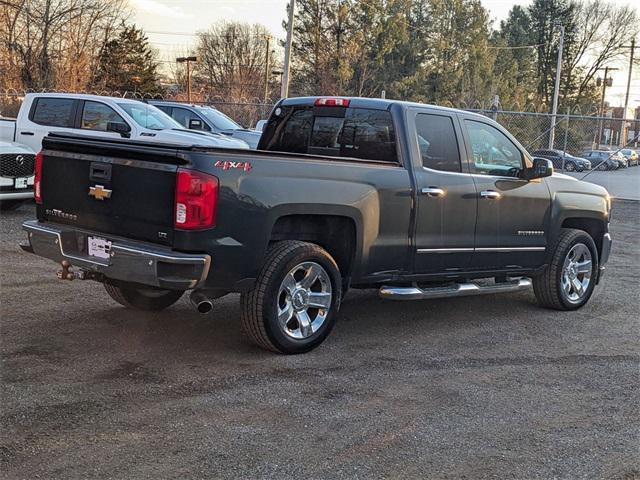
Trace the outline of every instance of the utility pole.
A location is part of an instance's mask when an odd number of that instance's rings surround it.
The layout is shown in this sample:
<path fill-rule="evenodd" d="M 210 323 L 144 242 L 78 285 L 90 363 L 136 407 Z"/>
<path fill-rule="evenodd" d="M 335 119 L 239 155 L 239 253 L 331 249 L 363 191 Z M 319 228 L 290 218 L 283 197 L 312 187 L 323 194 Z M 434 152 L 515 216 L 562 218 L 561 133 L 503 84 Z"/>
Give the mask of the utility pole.
<path fill-rule="evenodd" d="M 265 57 L 264 82 L 264 103 L 266 104 L 268 100 L 269 91 L 270 57 L 270 41 L 271 37 L 267 34 L 265 37 L 266 42 Z"/>
<path fill-rule="evenodd" d="M 617 68 L 612 68 L 607 66 L 603 69 L 605 70 L 604 77 L 602 81 L 602 93 L 600 107 L 600 125 L 598 133 L 598 143 L 597 147 L 599 150 L 602 140 L 603 126 L 604 109 L 605 101 L 606 87 L 612 85 L 612 80 L 608 76 L 609 71 L 618 70 Z"/>
<path fill-rule="evenodd" d="M 560 35 L 557 59 L 556 73 L 555 80 L 553 101 L 551 129 L 550 129 L 548 149 L 553 149 L 554 145 L 558 102 L 560 84 L 563 50 L 565 30 L 564 25 L 557 24 L 554 26 L 560 30 Z"/>
<path fill-rule="evenodd" d="M 623 112 L 623 118 L 621 132 L 621 136 L 619 144 L 620 146 L 624 146 L 627 142 L 627 124 L 626 120 L 629 98 L 630 88 L 632 76 L 632 71 L 634 58 L 635 42 L 635 38 L 631 40 L 630 50 L 631 49 L 630 55 L 630 59 L 627 84 L 624 107 Z"/>
<path fill-rule="evenodd" d="M 180 57 L 176 58 L 176 63 L 186 63 L 187 73 L 187 101 L 191 104 L 191 73 L 190 62 L 197 62 L 197 57 L 193 56 L 188 57 Z"/>
<path fill-rule="evenodd" d="M 289 9 L 287 34 L 285 48 L 285 56 L 281 89 L 281 98 L 287 98 L 288 94 L 289 80 L 291 51 L 293 31 L 294 12 L 295 6 L 295 0 L 289 0 L 290 4 Z"/>

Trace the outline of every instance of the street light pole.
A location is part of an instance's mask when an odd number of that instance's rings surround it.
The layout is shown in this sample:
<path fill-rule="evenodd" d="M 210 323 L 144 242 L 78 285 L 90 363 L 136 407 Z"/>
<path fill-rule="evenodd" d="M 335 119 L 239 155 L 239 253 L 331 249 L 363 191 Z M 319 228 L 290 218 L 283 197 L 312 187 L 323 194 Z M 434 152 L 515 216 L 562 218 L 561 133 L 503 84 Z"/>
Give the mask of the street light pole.
<path fill-rule="evenodd" d="M 285 56 L 281 89 L 281 98 L 287 98 L 288 94 L 289 80 L 290 64 L 293 30 L 295 0 L 289 0 L 290 2 L 289 9 L 287 34 L 285 48 Z"/>
<path fill-rule="evenodd" d="M 556 24 L 555 26 L 560 29 L 560 35 L 558 51 L 556 71 L 554 90 L 552 113 L 552 118 L 548 148 L 552 150 L 554 146 L 557 112 L 558 102 L 562 61 L 565 30 L 564 25 Z"/>
<path fill-rule="evenodd" d="M 176 63 L 186 63 L 187 73 L 187 101 L 191 104 L 191 73 L 190 62 L 197 62 L 197 57 L 193 56 L 188 57 L 180 57 L 176 58 Z"/>

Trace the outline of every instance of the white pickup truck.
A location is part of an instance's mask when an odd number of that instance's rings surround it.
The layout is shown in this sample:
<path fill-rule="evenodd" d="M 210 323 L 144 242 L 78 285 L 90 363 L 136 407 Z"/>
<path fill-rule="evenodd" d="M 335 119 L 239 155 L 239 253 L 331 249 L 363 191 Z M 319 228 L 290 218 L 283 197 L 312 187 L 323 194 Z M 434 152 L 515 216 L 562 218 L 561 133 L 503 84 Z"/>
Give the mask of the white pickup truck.
<path fill-rule="evenodd" d="M 154 106 L 132 99 L 81 94 L 49 93 L 31 93 L 26 95 L 19 111 L 16 119 L 0 119 L 0 141 L 15 142 L 25 145 L 36 152 L 40 151 L 43 138 L 50 132 L 62 132 L 114 138 L 126 138 L 164 144 L 170 143 L 241 149 L 249 149 L 246 142 L 220 134 L 188 130 L 169 116 Z"/>

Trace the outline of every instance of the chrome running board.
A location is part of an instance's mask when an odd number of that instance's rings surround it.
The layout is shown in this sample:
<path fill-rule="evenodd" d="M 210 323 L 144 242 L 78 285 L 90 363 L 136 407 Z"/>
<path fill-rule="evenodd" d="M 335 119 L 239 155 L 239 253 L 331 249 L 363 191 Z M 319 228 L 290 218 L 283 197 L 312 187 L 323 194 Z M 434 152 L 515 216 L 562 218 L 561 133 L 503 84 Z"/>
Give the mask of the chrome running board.
<path fill-rule="evenodd" d="M 485 286 L 474 283 L 458 283 L 440 287 L 422 288 L 416 286 L 410 287 L 382 286 L 379 291 L 379 296 L 384 299 L 397 300 L 417 300 L 441 298 L 500 293 L 513 292 L 530 288 L 533 284 L 529 278 L 520 278 Z"/>

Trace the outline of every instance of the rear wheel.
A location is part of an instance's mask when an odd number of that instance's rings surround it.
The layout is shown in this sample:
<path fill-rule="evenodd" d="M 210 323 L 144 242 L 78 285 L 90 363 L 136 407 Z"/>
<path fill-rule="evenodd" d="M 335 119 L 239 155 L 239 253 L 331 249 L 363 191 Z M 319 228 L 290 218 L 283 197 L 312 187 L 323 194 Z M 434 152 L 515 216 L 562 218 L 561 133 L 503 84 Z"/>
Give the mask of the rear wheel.
<path fill-rule="evenodd" d="M 151 287 L 136 286 L 129 284 L 120 284 L 116 285 L 105 282 L 104 286 L 108 294 L 117 302 L 126 307 L 140 310 L 151 311 L 160 311 L 172 305 L 180 299 L 184 292 L 180 291 L 168 290 Z"/>
<path fill-rule="evenodd" d="M 598 253 L 592 237 L 584 231 L 575 229 L 562 229 L 555 246 L 551 261 L 543 273 L 533 279 L 534 292 L 539 303 L 543 306 L 559 310 L 575 310 L 585 305 L 593 293 L 598 270 Z"/>
<path fill-rule="evenodd" d="M 262 348 L 286 354 L 304 353 L 314 348 L 324 341 L 333 327 L 341 299 L 342 281 L 336 262 L 324 249 L 315 244 L 299 241 L 283 241 L 275 244 L 269 249 L 264 266 L 258 277 L 254 290 L 241 295 L 241 316 L 243 329 L 249 338 Z"/>

